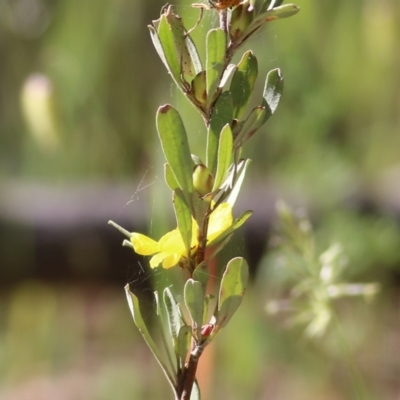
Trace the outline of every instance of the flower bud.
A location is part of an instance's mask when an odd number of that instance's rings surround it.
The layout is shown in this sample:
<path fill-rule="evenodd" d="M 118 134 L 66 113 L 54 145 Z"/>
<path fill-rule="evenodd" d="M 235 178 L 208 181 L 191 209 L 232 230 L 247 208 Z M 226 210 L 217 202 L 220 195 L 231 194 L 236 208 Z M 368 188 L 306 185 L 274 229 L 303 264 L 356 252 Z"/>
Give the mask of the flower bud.
<path fill-rule="evenodd" d="M 202 326 L 201 333 L 202 338 L 204 338 L 204 339 L 209 337 L 214 327 L 214 325 L 212 324 L 207 324 Z"/>
<path fill-rule="evenodd" d="M 202 196 L 204 196 L 212 191 L 212 189 L 214 182 L 214 178 L 207 167 L 203 164 L 199 164 L 194 167 L 193 174 L 193 185 L 195 190 Z"/>

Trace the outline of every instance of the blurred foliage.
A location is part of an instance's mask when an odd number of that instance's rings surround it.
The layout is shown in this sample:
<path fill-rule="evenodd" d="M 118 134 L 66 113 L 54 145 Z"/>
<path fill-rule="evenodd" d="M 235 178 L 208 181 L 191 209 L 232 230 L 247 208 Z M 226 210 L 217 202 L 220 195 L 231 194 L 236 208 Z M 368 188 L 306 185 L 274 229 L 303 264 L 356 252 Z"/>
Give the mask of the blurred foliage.
<path fill-rule="evenodd" d="M 105 179 L 140 174 L 140 166 L 150 162 L 149 153 L 155 137 L 154 110 L 158 102 L 170 100 L 168 77 L 151 47 L 146 25 L 158 15 L 162 1 L 115 0 L 85 1 L 5 0 L 0 7 L 0 54 L 2 61 L 0 77 L 0 128 L 3 144 L 0 149 L 1 176 L 58 179 L 72 179 L 90 177 Z M 250 43 L 257 54 L 265 54 L 261 68 L 282 67 L 286 83 L 285 97 L 276 116 L 266 131 L 254 141 L 250 156 L 257 161 L 252 168 L 296 187 L 307 192 L 316 200 L 331 204 L 348 191 L 347 186 L 369 184 L 383 169 L 398 165 L 400 143 L 398 114 L 400 89 L 398 43 L 400 35 L 400 6 L 396 0 L 322 3 L 304 0 L 299 2 L 303 12 L 289 23 L 270 24 L 266 36 L 264 31 Z M 34 140 L 23 120 L 20 99 L 21 89 L 33 73 L 43 74 L 51 86 L 57 129 L 58 148 L 50 150 Z M 198 12 L 185 3 L 176 9 L 191 23 L 195 24 Z M 206 25 L 217 17 L 207 16 L 202 24 Z M 38 89 L 30 94 L 36 99 L 41 96 Z M 196 141 L 197 130 L 194 125 L 192 133 Z"/>
<path fill-rule="evenodd" d="M 317 222 L 315 233 L 323 248 L 336 241 L 340 242 L 349 258 L 349 276 L 393 284 L 391 270 L 400 268 L 400 229 L 394 213 L 378 202 L 365 210 L 357 202 L 357 193 L 363 191 L 379 201 L 379 182 L 388 171 L 397 171 L 400 161 L 400 51 L 400 2 L 396 0 L 370 0 L 338 1 L 296 0 L 302 12 L 288 21 L 270 25 L 266 31 L 254 38 L 251 44 L 260 61 L 260 76 L 278 66 L 283 70 L 286 88 L 277 114 L 247 147 L 246 155 L 254 160 L 250 169 L 256 183 L 277 185 L 288 202 L 310 204 Z M 158 16 L 164 1 L 115 0 L 2 0 L 0 6 L 0 180 L 62 181 L 140 179 L 149 166 L 161 167 L 159 159 L 153 159 L 156 136 L 154 113 L 159 103 L 170 101 L 186 107 L 192 141 L 202 140 L 194 112 L 179 93 L 171 90 L 169 79 L 151 46 L 146 25 Z M 85 295 L 77 289 L 48 287 L 35 283 L 23 283 L 0 296 L 0 398 L 15 387 L 34 394 L 29 382 L 44 376 L 68 398 L 97 399 L 160 398 L 168 389 L 158 368 L 143 347 L 130 317 L 123 292 Z M 346 373 L 334 337 L 317 344 L 303 343 L 300 331 L 286 331 L 267 319 L 263 307 L 267 298 L 273 298 L 273 283 L 260 279 L 221 342 L 216 343 L 216 366 L 212 392 L 216 398 L 335 399 L 351 399 Z M 341 314 L 350 349 L 377 399 L 396 399 L 399 394 L 399 331 L 398 296 L 385 285 L 380 300 L 368 309 L 362 302 L 350 310 L 344 307 Z M 8 226 L 1 232 L 0 249 L 10 253 L 14 268 L 32 249 L 34 238 L 26 234 L 16 250 L 17 237 L 21 239 L 19 228 Z M 36 103 L 43 115 L 49 118 L 39 139 L 26 108 Z M 199 13 L 182 0 L 176 11 L 194 26 Z M 216 19 L 207 15 L 198 29 Z M 231 363 L 232 347 L 241 361 Z M 225 384 L 235 378 L 234 394 Z M 83 387 L 84 395 L 73 393 L 74 387 Z M 30 398 L 17 391 L 13 399 Z M 261 97 L 262 85 L 260 81 L 257 89 Z"/>

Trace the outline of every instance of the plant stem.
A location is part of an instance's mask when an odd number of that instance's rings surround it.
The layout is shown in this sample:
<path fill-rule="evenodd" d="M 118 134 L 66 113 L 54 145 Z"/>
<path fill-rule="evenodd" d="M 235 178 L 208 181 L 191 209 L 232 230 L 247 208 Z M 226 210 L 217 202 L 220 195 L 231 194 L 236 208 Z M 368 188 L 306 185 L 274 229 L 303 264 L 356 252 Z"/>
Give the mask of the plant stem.
<path fill-rule="evenodd" d="M 219 12 L 220 22 L 220 27 L 227 35 L 228 29 L 227 23 L 228 17 L 228 13 L 226 9 Z"/>
<path fill-rule="evenodd" d="M 183 371 L 182 384 L 181 382 L 182 388 L 182 392 L 178 394 L 180 394 L 180 400 L 190 400 L 191 394 L 195 379 L 199 360 L 204 348 L 202 345 L 196 345 L 196 343 L 194 348 L 190 355 L 189 360 Z"/>

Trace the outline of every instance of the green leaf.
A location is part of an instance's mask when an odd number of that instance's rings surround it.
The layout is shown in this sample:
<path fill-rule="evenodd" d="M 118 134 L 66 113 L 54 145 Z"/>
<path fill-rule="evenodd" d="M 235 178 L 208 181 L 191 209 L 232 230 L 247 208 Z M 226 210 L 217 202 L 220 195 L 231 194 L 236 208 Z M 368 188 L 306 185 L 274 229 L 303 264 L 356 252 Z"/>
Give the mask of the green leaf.
<path fill-rule="evenodd" d="M 215 92 L 218 87 L 225 65 L 225 57 L 227 45 L 225 32 L 222 29 L 219 28 L 213 29 L 208 32 L 206 42 L 206 61 L 207 95 L 207 102 L 209 106 L 213 100 Z"/>
<path fill-rule="evenodd" d="M 227 124 L 231 124 L 233 119 L 233 105 L 231 93 L 227 91 L 220 95 L 214 107 L 208 130 L 207 143 L 207 166 L 214 176 L 216 173 L 218 162 L 218 151 L 219 137 L 223 127 Z"/>
<path fill-rule="evenodd" d="M 201 105 L 205 105 L 207 101 L 206 80 L 206 71 L 200 71 L 194 78 L 191 83 L 191 90 L 194 97 L 197 102 Z"/>
<path fill-rule="evenodd" d="M 185 364 L 186 357 L 189 351 L 190 347 L 191 331 L 192 331 L 190 326 L 185 325 L 180 328 L 178 336 L 176 341 L 175 348 L 176 354 L 178 358 L 179 362 L 180 369 L 184 369 L 183 368 Z"/>
<path fill-rule="evenodd" d="M 240 6 L 235 7 L 231 14 L 231 17 L 229 27 L 229 32 L 231 40 L 235 44 L 238 39 L 240 39 L 242 35 L 246 30 L 254 19 L 256 14 L 254 6 L 250 6 L 248 2 L 244 2 L 238 5 Z"/>
<path fill-rule="evenodd" d="M 243 34 L 241 38 L 241 43 L 250 36 L 262 26 L 267 23 L 273 21 L 277 19 L 286 18 L 296 14 L 300 11 L 299 7 L 293 4 L 288 4 L 276 7 L 275 7 L 265 12 L 260 13 L 257 16 L 248 27 Z"/>
<path fill-rule="evenodd" d="M 248 270 L 248 266 L 246 260 L 240 257 L 230 260 L 222 277 L 218 301 L 218 310 L 216 318 L 216 329 L 224 328 L 239 307 L 241 303 L 247 287 L 249 271 Z"/>
<path fill-rule="evenodd" d="M 157 31 L 153 25 L 148 25 L 148 28 L 150 32 L 150 36 L 157 53 L 165 66 L 167 70 L 171 75 L 172 77 L 172 72 L 165 55 L 164 49 L 161 42 L 159 37 Z M 153 24 L 158 24 L 159 21 L 153 21 Z"/>
<path fill-rule="evenodd" d="M 270 113 L 268 108 L 268 112 L 265 106 L 258 106 L 252 110 L 246 120 L 235 127 L 234 131 L 234 135 L 235 139 L 234 141 L 233 148 L 236 149 L 242 146 L 248 139 L 252 137 L 255 133 L 267 120 L 266 115 Z"/>
<path fill-rule="evenodd" d="M 172 338 L 176 340 L 183 325 L 182 319 L 180 314 L 180 310 L 176 301 L 172 294 L 171 290 L 168 287 L 164 289 L 163 295 L 163 299 L 168 318 L 169 327 Z"/>
<path fill-rule="evenodd" d="M 244 112 L 254 90 L 255 83 L 258 75 L 258 62 L 252 51 L 247 51 L 243 56 L 237 66 L 237 68 L 233 76 L 230 88 L 232 95 L 234 110 L 234 118 L 240 119 Z"/>
<path fill-rule="evenodd" d="M 172 7 L 173 6 L 169 5 L 165 13 L 166 18 L 170 28 L 174 41 L 175 46 L 176 56 L 179 61 L 180 65 L 180 69 L 181 75 L 185 74 L 190 76 L 194 76 L 195 72 L 193 64 L 190 53 L 187 46 L 187 37 L 186 30 L 183 23 L 181 18 L 172 12 Z"/>
<path fill-rule="evenodd" d="M 142 317 L 139 305 L 139 301 L 137 297 L 131 292 L 128 283 L 125 287 L 126 293 L 129 307 L 135 323 L 137 327 L 141 333 L 148 346 L 152 352 L 167 378 L 175 394 L 176 392 L 176 383 L 175 371 L 172 370 L 172 367 L 169 368 L 162 359 L 160 352 L 152 338 L 144 321 Z"/>
<path fill-rule="evenodd" d="M 175 353 L 172 349 L 173 341 L 171 341 L 171 335 L 166 336 L 166 329 L 170 330 L 169 318 L 166 307 L 163 307 L 159 297 L 158 290 L 154 291 L 154 295 L 156 307 L 156 312 L 159 322 L 157 326 L 160 330 L 161 338 L 164 345 L 166 356 L 169 364 L 172 370 L 176 372 L 177 370 L 176 358 Z"/>
<path fill-rule="evenodd" d="M 203 261 L 203 262 L 198 265 L 193 272 L 192 276 L 195 281 L 199 281 L 202 284 L 204 292 L 204 294 L 208 283 L 210 273 L 208 265 Z"/>
<path fill-rule="evenodd" d="M 263 93 L 263 101 L 262 105 L 267 108 L 267 113 L 264 119 L 264 123 L 268 120 L 271 115 L 275 113 L 281 98 L 283 90 L 284 81 L 283 77 L 279 68 L 270 71 L 267 76 Z"/>
<path fill-rule="evenodd" d="M 213 191 L 219 188 L 224 179 L 230 165 L 232 157 L 232 151 L 233 141 L 232 132 L 229 124 L 226 124 L 222 129 L 219 139 L 218 151 L 217 166 L 217 170 L 215 176 L 214 184 L 212 190 Z"/>
<path fill-rule="evenodd" d="M 181 76 L 181 61 L 177 55 L 175 44 L 175 39 L 169 23 L 165 14 L 160 17 L 159 21 L 157 34 L 158 34 L 159 41 L 162 47 L 166 66 L 172 77 L 177 84 L 180 88 L 182 87 Z M 154 40 L 152 36 L 153 42 L 154 44 Z"/>
<path fill-rule="evenodd" d="M 279 6 L 285 1 L 283 0 L 264 0 L 264 2 L 261 6 L 258 13 L 260 14 Z"/>
<path fill-rule="evenodd" d="M 202 63 L 195 44 L 190 35 L 186 34 L 186 44 L 192 60 L 196 75 L 197 74 L 198 74 L 203 70 Z"/>
<path fill-rule="evenodd" d="M 159 107 L 156 118 L 158 132 L 166 159 L 169 164 L 177 182 L 182 190 L 189 204 L 191 204 L 191 195 L 193 192 L 193 186 L 192 175 L 193 163 L 190 152 L 186 131 L 179 113 L 169 104 Z"/>
<path fill-rule="evenodd" d="M 196 193 L 195 192 L 192 198 L 193 210 L 194 217 L 199 227 L 203 226 L 206 215 L 210 207 L 210 202 L 206 201 L 201 198 L 201 196 Z"/>
<path fill-rule="evenodd" d="M 201 330 L 203 318 L 204 300 L 204 291 L 201 282 L 192 279 L 188 279 L 185 285 L 184 290 L 184 296 L 185 304 L 188 310 L 192 320 L 193 333 L 198 341 L 201 337 Z"/>
<path fill-rule="evenodd" d="M 178 228 L 182 238 L 182 240 L 186 249 L 188 260 L 190 254 L 192 234 L 192 218 L 190 209 L 188 204 L 183 193 L 180 189 L 176 189 L 173 194 L 173 202 L 177 223 Z"/>
<path fill-rule="evenodd" d="M 233 207 L 236 201 L 240 191 L 246 172 L 247 169 L 251 161 L 252 160 L 248 159 L 243 162 L 243 164 L 237 173 L 236 180 L 235 180 L 233 188 L 230 193 L 226 200 L 227 203 L 231 204 L 232 208 Z"/>
<path fill-rule="evenodd" d="M 179 188 L 179 185 L 168 162 L 167 161 L 164 165 L 164 177 L 165 181 L 170 189 L 173 191 Z"/>

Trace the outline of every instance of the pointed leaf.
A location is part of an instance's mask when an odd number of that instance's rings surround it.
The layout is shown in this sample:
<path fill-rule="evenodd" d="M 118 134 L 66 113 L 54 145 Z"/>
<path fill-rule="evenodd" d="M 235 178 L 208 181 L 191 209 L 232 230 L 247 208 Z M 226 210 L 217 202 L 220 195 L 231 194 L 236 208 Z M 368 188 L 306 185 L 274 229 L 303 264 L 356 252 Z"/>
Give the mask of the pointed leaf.
<path fill-rule="evenodd" d="M 255 83 L 258 75 L 258 62 L 252 51 L 248 51 L 243 56 L 237 66 L 237 70 L 233 76 L 230 88 L 232 95 L 234 110 L 234 118 L 239 119 L 241 118 L 244 112 L 254 90 Z"/>
<path fill-rule="evenodd" d="M 223 128 L 220 135 L 218 149 L 217 170 L 215 176 L 214 184 L 212 190 L 213 191 L 220 187 L 221 183 L 222 183 L 230 165 L 232 157 L 232 151 L 233 141 L 232 132 L 229 124 L 226 124 Z"/>
<path fill-rule="evenodd" d="M 280 69 L 274 69 L 269 72 L 267 76 L 263 94 L 263 98 L 264 100 L 262 104 L 267 110 L 267 114 L 264 119 L 264 124 L 270 116 L 275 113 L 281 98 L 283 90 L 284 80 L 282 75 Z"/>
<path fill-rule="evenodd" d="M 230 260 L 222 277 L 218 302 L 218 310 L 216 318 L 216 328 L 219 329 L 225 326 L 234 314 L 241 303 L 247 287 L 249 270 L 248 272 L 248 266 L 246 260 L 240 257 Z"/>
<path fill-rule="evenodd" d="M 129 307 L 135 323 L 153 354 L 164 372 L 167 378 L 175 393 L 176 393 L 175 387 L 176 385 L 174 372 L 169 368 L 167 366 L 162 359 L 160 352 L 152 338 L 144 321 L 142 317 L 139 305 L 139 301 L 137 297 L 131 292 L 128 283 L 125 287 L 126 293 Z"/>
<path fill-rule="evenodd" d="M 207 166 L 213 175 L 216 173 L 218 161 L 218 151 L 219 137 L 223 127 L 227 124 L 231 124 L 233 119 L 233 107 L 232 98 L 230 92 L 226 91 L 220 95 L 214 107 L 208 131 L 207 142 Z"/>
<path fill-rule="evenodd" d="M 203 288 L 201 283 L 192 279 L 188 279 L 185 285 L 184 290 L 184 294 L 185 304 L 189 312 L 192 319 L 192 324 L 194 336 L 199 340 L 201 336 L 201 330 L 203 317 L 204 301 L 204 293 Z"/>
<path fill-rule="evenodd" d="M 222 75 L 225 64 L 225 56 L 227 45 L 225 32 L 222 29 L 218 28 L 217 29 L 213 29 L 208 32 L 206 42 L 206 61 L 207 95 L 208 105 L 210 105 L 212 101 Z"/>
<path fill-rule="evenodd" d="M 188 257 L 189 258 L 190 251 L 191 247 L 192 229 L 192 217 L 191 212 L 183 193 L 180 189 L 174 190 L 173 198 L 173 202 L 177 223 L 178 228 L 182 238 Z"/>
<path fill-rule="evenodd" d="M 177 182 L 182 190 L 189 204 L 192 202 L 190 198 L 193 191 L 193 186 L 192 175 L 193 163 L 190 152 L 186 131 L 179 113 L 172 106 L 167 104 L 158 109 L 156 118 L 157 128 L 165 156 L 169 164 Z"/>

